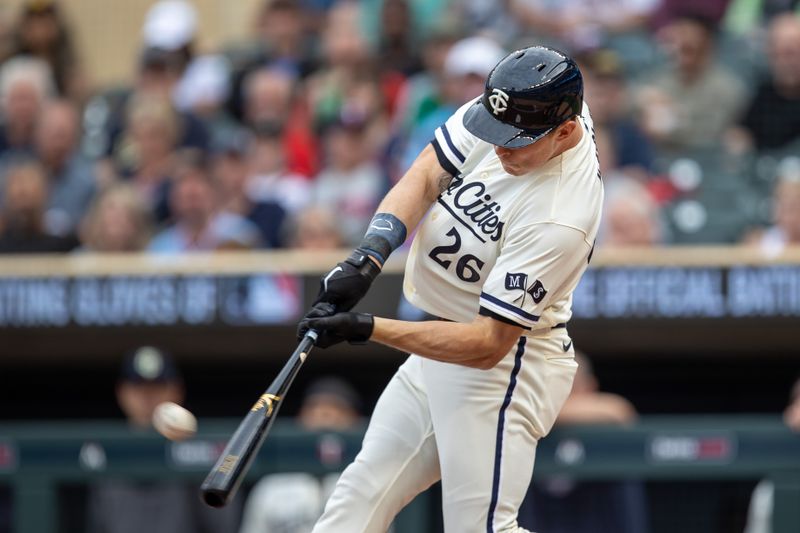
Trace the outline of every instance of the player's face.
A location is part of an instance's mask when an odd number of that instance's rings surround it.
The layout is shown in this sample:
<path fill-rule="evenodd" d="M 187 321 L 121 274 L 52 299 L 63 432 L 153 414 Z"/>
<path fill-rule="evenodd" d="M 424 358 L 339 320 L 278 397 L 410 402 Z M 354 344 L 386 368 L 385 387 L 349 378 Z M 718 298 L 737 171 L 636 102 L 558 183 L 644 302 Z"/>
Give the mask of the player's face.
<path fill-rule="evenodd" d="M 555 156 L 567 149 L 577 130 L 577 124 L 576 120 L 570 120 L 560 126 L 532 144 L 524 147 L 514 149 L 497 146 L 494 149 L 505 171 L 509 174 L 516 176 L 522 175 L 532 171 L 542 166 Z"/>

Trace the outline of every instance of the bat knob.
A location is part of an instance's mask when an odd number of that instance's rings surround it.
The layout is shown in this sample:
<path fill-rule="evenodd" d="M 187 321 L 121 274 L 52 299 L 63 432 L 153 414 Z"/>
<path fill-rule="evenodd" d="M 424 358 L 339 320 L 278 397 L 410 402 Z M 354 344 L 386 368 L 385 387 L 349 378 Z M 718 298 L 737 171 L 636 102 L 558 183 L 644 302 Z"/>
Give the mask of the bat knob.
<path fill-rule="evenodd" d="M 201 492 L 201 497 L 204 503 L 211 507 L 216 508 L 221 508 L 225 506 L 227 502 L 226 494 L 222 492 L 211 489 L 202 489 Z"/>

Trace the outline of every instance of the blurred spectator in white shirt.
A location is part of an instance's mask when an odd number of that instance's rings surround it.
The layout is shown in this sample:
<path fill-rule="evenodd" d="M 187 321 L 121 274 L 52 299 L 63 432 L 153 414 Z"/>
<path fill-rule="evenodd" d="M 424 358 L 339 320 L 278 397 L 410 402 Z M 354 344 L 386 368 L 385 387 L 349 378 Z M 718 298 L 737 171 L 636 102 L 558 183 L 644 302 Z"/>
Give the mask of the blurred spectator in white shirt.
<path fill-rule="evenodd" d="M 247 186 L 247 193 L 251 200 L 257 202 L 277 202 L 288 214 L 293 214 L 309 205 L 312 194 L 311 186 L 307 179 L 290 171 L 287 167 L 286 154 L 283 141 L 284 125 L 277 122 L 262 122 L 253 128 L 253 135 L 248 147 L 248 160 L 249 176 Z"/>
<path fill-rule="evenodd" d="M 381 168 L 376 162 L 373 146 L 367 137 L 369 124 L 366 117 L 356 115 L 350 116 L 344 114 L 336 121 L 328 126 L 324 134 L 326 164 L 314 182 L 314 197 L 317 204 L 327 207 L 337 213 L 346 243 L 356 246 L 363 236 L 378 204 L 387 187 L 385 177 Z"/>

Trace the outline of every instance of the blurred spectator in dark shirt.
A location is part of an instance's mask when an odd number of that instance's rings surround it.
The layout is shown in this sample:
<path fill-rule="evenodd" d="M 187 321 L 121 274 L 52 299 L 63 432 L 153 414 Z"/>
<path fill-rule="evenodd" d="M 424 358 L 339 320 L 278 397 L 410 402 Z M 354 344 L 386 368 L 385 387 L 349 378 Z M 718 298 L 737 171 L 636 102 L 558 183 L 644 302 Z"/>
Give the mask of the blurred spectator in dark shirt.
<path fill-rule="evenodd" d="M 196 495 L 197 485 L 176 480 L 162 481 L 134 481 L 114 478 L 95 480 L 89 487 L 87 533 L 235 533 L 238 526 L 239 507 L 236 503 L 223 509 L 212 509 L 204 505 Z M 152 433 L 152 414 L 160 403 L 169 401 L 180 404 L 184 403 L 185 389 L 182 377 L 173 359 L 160 349 L 150 346 L 142 346 L 124 358 L 116 390 L 117 402 L 128 421 L 132 431 L 139 433 Z"/>
<path fill-rule="evenodd" d="M 151 237 L 153 222 L 151 213 L 137 191 L 130 184 L 115 184 L 104 190 L 95 200 L 81 224 L 80 235 L 84 250 L 94 252 L 137 252 L 145 249 Z"/>
<path fill-rule="evenodd" d="M 199 153 L 184 153 L 176 166 L 175 181 L 170 193 L 170 199 L 174 222 L 155 236 L 147 247 L 149 251 L 157 253 L 177 253 L 193 251 L 211 251 L 227 249 L 246 249 L 258 247 L 260 243 L 260 232 L 254 224 L 240 215 L 218 211 L 216 203 L 216 192 L 205 157 Z"/>
<path fill-rule="evenodd" d="M 16 56 L 31 56 L 43 60 L 49 65 L 58 94 L 77 104 L 82 104 L 89 93 L 89 83 L 79 61 L 74 42 L 74 38 L 65 20 L 59 3 L 54 0 L 26 0 L 22 5 L 20 14 L 15 26 L 16 32 L 12 54 Z"/>
<path fill-rule="evenodd" d="M 79 241 L 73 236 L 59 236 L 46 233 L 45 216 L 48 194 L 48 183 L 44 170 L 33 162 L 10 166 L 7 170 L 4 182 L 2 211 L 0 211 L 0 253 L 30 253 L 67 252 L 77 247 Z"/>
<path fill-rule="evenodd" d="M 646 246 L 653 246 L 665 243 L 665 226 L 660 207 L 646 187 L 636 180 L 625 176 L 620 176 L 607 185 L 601 231 L 598 241 L 605 247 Z"/>
<path fill-rule="evenodd" d="M 338 214 L 341 231 L 347 243 L 354 246 L 361 240 L 380 200 L 387 188 L 385 176 L 377 162 L 374 148 L 367 137 L 369 126 L 368 120 L 362 116 L 349 116 L 345 114 L 328 127 L 324 133 L 326 165 L 314 181 L 314 196 L 316 203 L 331 209 Z"/>
<path fill-rule="evenodd" d="M 715 28 L 710 20 L 692 14 L 678 17 L 663 30 L 664 46 L 670 60 L 669 66 L 656 73 L 639 89 L 636 99 L 643 129 L 657 145 L 660 150 L 671 151 L 715 147 L 721 145 L 723 133 L 737 121 L 744 105 L 745 95 L 741 81 L 717 64 L 715 50 Z"/>
<path fill-rule="evenodd" d="M 318 19 L 324 19 L 324 13 L 312 13 L 304 6 L 308 3 L 298 0 L 260 0 L 257 7 L 258 11 L 254 18 L 255 35 L 244 44 L 230 53 L 235 63 L 234 90 L 232 94 L 231 109 L 234 115 L 241 116 L 243 107 L 240 97 L 242 81 L 253 71 L 272 64 L 282 66 L 301 78 L 313 71 L 316 41 L 314 28 L 321 25 Z"/>
<path fill-rule="evenodd" d="M 302 176 L 311 177 L 316 173 L 318 165 L 318 144 L 311 127 L 311 120 L 302 91 L 295 73 L 279 65 L 254 70 L 245 78 L 243 86 L 244 96 L 244 123 L 252 129 L 257 130 L 277 124 L 281 125 L 281 142 L 286 166 L 289 172 Z"/>
<path fill-rule="evenodd" d="M 54 234 L 65 235 L 74 233 L 91 202 L 96 188 L 96 181 L 93 165 L 79 152 L 80 128 L 80 120 L 77 108 L 71 103 L 65 100 L 58 100 L 44 105 L 36 129 L 36 155 L 48 175 L 49 189 L 48 207 L 46 217 L 48 231 Z"/>
<path fill-rule="evenodd" d="M 608 179 L 613 179 L 613 174 L 622 173 L 642 179 L 646 178 L 652 169 L 653 159 L 652 147 L 648 139 L 631 117 L 632 108 L 621 64 L 617 55 L 612 50 L 598 49 L 579 58 L 584 79 L 585 99 L 591 110 L 602 175 Z"/>
<path fill-rule="evenodd" d="M 381 7 L 381 20 L 378 37 L 378 49 L 377 56 L 379 65 L 384 69 L 389 69 L 404 75 L 410 75 L 419 70 L 421 66 L 419 58 L 414 24 L 408 0 L 385 0 Z"/>
<path fill-rule="evenodd" d="M 12 58 L 0 66 L 0 156 L 7 155 L 6 152 L 13 151 L 18 154 L 30 154 L 33 150 L 35 127 L 42 106 L 53 95 L 54 89 L 51 73 L 48 65 L 42 60 L 24 57 Z"/>
<path fill-rule="evenodd" d="M 756 149 L 780 149 L 800 138 L 800 15 L 792 14 L 775 16 L 769 27 L 768 50 L 771 77 L 760 85 L 745 114 L 742 125 L 749 134 Z"/>
<path fill-rule="evenodd" d="M 335 485 L 340 472 L 334 472 L 320 478 L 308 473 L 289 472 L 268 475 L 255 484 L 245 504 L 240 533 L 306 533 L 311 531 Z M 296 419 L 297 425 L 308 431 L 345 431 L 353 428 L 361 422 L 361 401 L 357 393 L 349 384 L 338 378 L 326 377 L 313 382 L 306 391 L 300 411 Z M 339 466 L 342 461 L 342 444 L 335 435 L 322 436 L 319 440 L 320 460 L 326 467 Z"/>
<path fill-rule="evenodd" d="M 281 206 L 287 213 L 292 214 L 304 208 L 310 203 L 312 190 L 308 180 L 290 170 L 287 164 L 283 141 L 284 137 L 283 125 L 279 123 L 265 122 L 255 127 L 247 149 L 248 171 L 247 194 L 253 202 L 274 202 Z"/>
<path fill-rule="evenodd" d="M 419 52 L 418 40 L 408 0 L 386 0 L 382 4 L 376 57 L 377 67 L 379 72 L 381 89 L 387 114 L 391 117 L 395 117 L 395 112 L 407 77 L 419 71 L 421 67 Z"/>
<path fill-rule="evenodd" d="M 287 214 L 277 201 L 255 201 L 247 193 L 248 168 L 247 153 L 249 137 L 241 131 L 235 135 L 231 135 L 225 140 L 221 139 L 213 154 L 212 168 L 217 190 L 218 201 L 221 211 L 245 217 L 259 228 L 262 245 L 267 248 L 277 248 L 282 246 L 282 229 Z"/>
<path fill-rule="evenodd" d="M 520 509 L 520 524 L 550 533 L 645 533 L 649 530 L 645 492 L 643 484 L 637 481 L 603 481 L 577 482 L 565 476 L 555 476 L 535 479 Z M 628 400 L 616 394 L 601 392 L 590 362 L 583 354 L 576 352 L 576 360 L 579 365 L 570 395 L 559 413 L 555 426 L 597 424 L 627 425 L 635 422 L 637 415 L 635 408 Z"/>
<path fill-rule="evenodd" d="M 312 206 L 291 217 L 286 226 L 285 232 L 288 244 L 291 248 L 311 251 L 326 250 L 335 250 L 343 248 L 345 244 L 344 236 L 342 235 L 338 219 L 332 210 L 322 206 Z"/>

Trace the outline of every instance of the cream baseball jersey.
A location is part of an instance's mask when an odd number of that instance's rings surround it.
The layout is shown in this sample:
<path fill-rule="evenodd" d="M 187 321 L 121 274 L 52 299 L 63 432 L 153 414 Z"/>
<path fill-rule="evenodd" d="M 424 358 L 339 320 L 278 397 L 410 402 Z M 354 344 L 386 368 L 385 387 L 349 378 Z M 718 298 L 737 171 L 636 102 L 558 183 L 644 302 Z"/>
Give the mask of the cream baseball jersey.
<path fill-rule="evenodd" d="M 403 292 L 411 303 L 433 315 L 460 322 L 472 321 L 478 313 L 533 330 L 549 328 L 570 319 L 572 293 L 589 262 L 600 221 L 603 192 L 592 122 L 588 108 L 584 103 L 579 122 L 584 131 L 580 143 L 526 175 L 514 176 L 505 172 L 492 145 L 475 137 L 462 124 L 464 113 L 475 101 L 470 101 L 453 114 L 436 132 L 432 143 L 441 166 L 454 176 L 450 186 L 441 194 L 420 225 L 408 258 Z"/>

